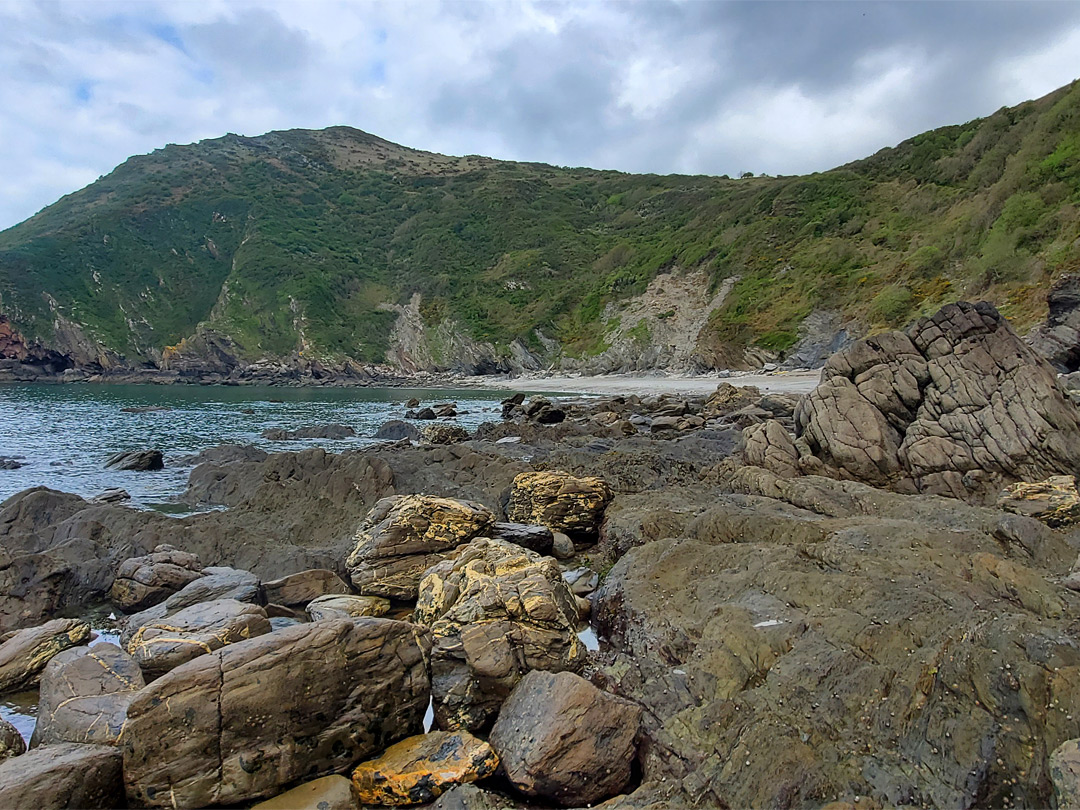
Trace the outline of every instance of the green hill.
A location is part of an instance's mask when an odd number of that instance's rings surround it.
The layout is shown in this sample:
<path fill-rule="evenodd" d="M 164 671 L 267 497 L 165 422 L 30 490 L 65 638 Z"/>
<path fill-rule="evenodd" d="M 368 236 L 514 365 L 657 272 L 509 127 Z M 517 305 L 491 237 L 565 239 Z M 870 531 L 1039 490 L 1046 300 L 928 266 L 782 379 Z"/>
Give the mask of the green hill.
<path fill-rule="evenodd" d="M 618 339 L 648 344 L 665 311 L 629 324 L 616 314 L 660 276 L 695 273 L 712 292 L 728 291 L 695 332 L 693 355 L 701 366 L 738 365 L 747 346 L 782 355 L 796 343 L 800 324 L 812 311 L 827 309 L 868 331 L 896 326 L 952 300 L 977 297 L 992 301 L 1023 331 L 1045 316 L 1045 293 L 1054 276 L 1080 266 L 1080 84 L 965 124 L 927 132 L 861 161 L 811 176 L 727 178 L 641 175 L 437 155 L 401 147 L 354 129 L 293 130 L 252 138 L 232 135 L 131 158 L 108 175 L 0 234 L 0 312 L 26 340 L 63 352 L 70 327 L 134 365 L 159 364 L 177 351 L 194 350 L 196 329 L 223 337 L 242 361 L 303 356 L 326 360 L 386 361 L 399 314 L 415 301 L 432 366 L 455 364 L 453 337 L 489 345 L 497 357 L 510 357 L 512 343 L 551 363 L 599 355 Z"/>

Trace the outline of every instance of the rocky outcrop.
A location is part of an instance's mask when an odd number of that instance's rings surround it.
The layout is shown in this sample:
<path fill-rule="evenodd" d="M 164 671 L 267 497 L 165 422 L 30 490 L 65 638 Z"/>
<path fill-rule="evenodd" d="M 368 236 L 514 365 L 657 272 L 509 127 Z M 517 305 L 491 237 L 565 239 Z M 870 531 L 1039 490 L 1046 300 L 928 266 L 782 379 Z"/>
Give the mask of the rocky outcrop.
<path fill-rule="evenodd" d="M 481 538 L 460 549 L 457 557 L 434 566 L 421 581 L 414 620 L 432 629 L 433 646 L 430 659 L 435 720 L 440 728 L 480 730 L 492 721 L 501 704 L 525 674 L 534 668 L 552 671 L 581 671 L 587 654 L 576 634 L 579 609 L 556 561 L 512 544 Z"/>
<path fill-rule="evenodd" d="M 421 436 L 421 431 L 415 426 L 406 421 L 396 419 L 385 422 L 374 434 L 373 438 L 380 440 L 396 441 L 407 440 L 415 442 L 420 440 Z"/>
<path fill-rule="evenodd" d="M 430 691 L 424 661 L 427 641 L 412 624 L 381 619 L 327 620 L 291 627 L 204 655 L 176 669 L 141 690 L 131 704 L 123 740 L 124 774 L 129 803 L 154 807 L 202 807 L 243 802 L 277 793 L 281 787 L 301 779 L 342 772 L 400 739 L 419 732 Z"/>
<path fill-rule="evenodd" d="M 391 601 L 378 597 L 349 594 L 347 595 L 329 595 L 317 598 L 309 603 L 306 607 L 307 614 L 312 621 L 318 621 L 329 618 L 356 618 L 368 616 L 375 617 L 384 615 L 391 610 Z"/>
<path fill-rule="evenodd" d="M 743 431 L 743 456 L 748 464 L 764 468 L 780 476 L 792 476 L 800 474 L 799 454 L 791 436 L 777 420 L 771 420 L 752 426 Z"/>
<path fill-rule="evenodd" d="M 514 478 L 506 511 L 509 521 L 539 525 L 571 535 L 591 536 L 596 534 L 603 516 L 603 511 L 612 496 L 612 491 L 603 479 L 595 477 L 576 477 L 564 472 L 546 471 L 520 474 Z"/>
<path fill-rule="evenodd" d="M 31 686 L 37 682 L 41 671 L 54 656 L 67 648 L 84 643 L 90 638 L 90 628 L 87 623 L 76 619 L 55 619 L 40 626 L 26 629 L 13 633 L 0 644 L 0 694 Z"/>
<path fill-rule="evenodd" d="M 516 788 L 528 796 L 552 800 L 564 806 L 587 806 L 621 792 L 630 780 L 642 710 L 630 702 L 602 692 L 583 678 L 569 672 L 557 673 L 534 671 L 524 677 L 502 707 L 490 738 L 507 777 Z"/>
<path fill-rule="evenodd" d="M 125 471 L 149 471 L 160 470 L 164 468 L 163 453 L 158 450 L 147 450 L 143 451 L 128 451 L 116 453 L 108 458 L 105 463 L 106 468 Z"/>
<path fill-rule="evenodd" d="M 490 745 L 466 732 L 436 732 L 407 738 L 391 747 L 376 759 L 363 763 L 355 769 L 351 778 L 360 804 L 399 806 L 430 802 L 457 785 L 473 782 L 494 774 L 499 761 Z"/>
<path fill-rule="evenodd" d="M 7 808 L 39 808 L 53 810 L 104 810 L 123 806 L 124 798 L 121 770 L 122 761 L 120 752 L 114 747 L 65 743 L 37 748 L 23 755 L 0 762 L 0 806 Z"/>
<path fill-rule="evenodd" d="M 26 744 L 16 727 L 6 720 L 0 717 L 0 762 L 11 757 L 23 754 L 26 750 Z"/>
<path fill-rule="evenodd" d="M 1031 331 L 1027 338 L 1028 343 L 1059 372 L 1066 373 L 1080 369 L 1080 274 L 1067 274 L 1058 279 L 1051 287 L 1047 295 L 1048 311 L 1047 320 Z"/>
<path fill-rule="evenodd" d="M 311 569 L 286 576 L 263 584 L 266 602 L 291 607 L 303 607 L 321 596 L 350 593 L 350 588 L 337 574 L 328 569 Z"/>
<path fill-rule="evenodd" d="M 139 611 L 159 603 L 203 575 L 203 566 L 197 555 L 184 552 L 162 543 L 151 554 L 129 559 L 121 563 L 109 592 L 109 598 L 117 607 L 127 612 Z"/>
<path fill-rule="evenodd" d="M 542 526 L 514 523 L 497 522 L 492 527 L 489 533 L 491 538 L 524 547 L 541 554 L 547 554 L 551 551 L 554 540 L 553 532 L 549 528 Z"/>

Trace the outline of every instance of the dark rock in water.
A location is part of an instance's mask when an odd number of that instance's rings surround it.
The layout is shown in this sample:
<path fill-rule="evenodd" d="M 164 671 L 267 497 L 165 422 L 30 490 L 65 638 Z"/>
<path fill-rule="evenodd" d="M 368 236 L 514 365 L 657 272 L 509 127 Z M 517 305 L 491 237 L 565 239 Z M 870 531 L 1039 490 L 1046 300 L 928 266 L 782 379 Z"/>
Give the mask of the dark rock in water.
<path fill-rule="evenodd" d="M 123 806 L 122 755 L 118 749 L 108 746 L 64 743 L 40 747 L 20 756 L 0 762 L 0 806 L 7 808 L 37 808 L 41 810 L 102 810 Z"/>
<path fill-rule="evenodd" d="M 11 757 L 18 756 L 26 752 L 26 744 L 21 735 L 16 727 L 6 720 L 0 717 L 0 762 Z"/>
<path fill-rule="evenodd" d="M 330 594 L 347 594 L 351 592 L 350 587 L 333 571 L 326 569 L 312 569 L 264 583 L 265 597 L 267 602 L 280 604 L 290 607 L 303 607 L 316 598 Z"/>
<path fill-rule="evenodd" d="M 265 439 L 278 441 L 283 440 L 288 441 L 310 439 L 324 439 L 339 440 L 356 436 L 355 430 L 349 426 L 337 424 L 327 424 L 307 427 L 291 431 L 280 429 L 270 429 L 263 431 L 261 435 Z"/>
<path fill-rule="evenodd" d="M 412 418 L 420 420 L 433 420 L 437 418 L 435 411 L 429 407 L 425 407 L 418 411 L 411 417 L 407 414 L 407 418 Z"/>
<path fill-rule="evenodd" d="M 165 406 L 133 406 L 129 407 L 124 407 L 119 410 L 124 413 L 140 414 L 144 413 L 165 412 L 173 410 L 171 407 Z"/>
<path fill-rule="evenodd" d="M 420 405 L 420 400 L 416 398 L 411 398 L 405 402 L 405 408 L 418 408 Z"/>
<path fill-rule="evenodd" d="M 38 681 L 39 674 L 53 656 L 70 647 L 84 643 L 91 637 L 89 624 L 76 619 L 55 619 L 40 626 L 17 631 L 0 643 L 0 694 L 29 687 Z"/>
<path fill-rule="evenodd" d="M 407 440 L 412 441 L 419 441 L 421 436 L 420 430 L 406 421 L 400 420 L 389 420 L 382 425 L 374 435 L 375 439 L 395 441 Z"/>
<path fill-rule="evenodd" d="M 629 782 L 642 713 L 640 707 L 620 698 L 604 693 L 576 674 L 533 671 L 526 675 L 504 703 L 490 736 L 491 743 L 499 757 L 503 771 L 516 788 L 529 796 L 550 799 L 566 806 L 585 806 L 619 793 Z"/>
<path fill-rule="evenodd" d="M 541 525 L 573 535 L 595 535 L 602 519 L 604 509 L 612 496 L 611 488 L 601 479 L 596 477 L 576 477 L 564 472 L 554 471 L 521 473 L 514 479 L 507 508 L 507 517 L 512 521 Z"/>
<path fill-rule="evenodd" d="M 524 393 L 517 393 L 501 401 L 502 411 L 502 418 L 506 419 L 511 417 L 517 409 L 521 406 L 525 399 Z"/>
<path fill-rule="evenodd" d="M 181 466 L 198 465 L 206 463 L 217 464 L 226 464 L 234 462 L 264 462 L 268 457 L 268 453 L 252 445 L 244 445 L 226 444 L 208 448 L 195 455 L 184 456 L 176 460 L 176 464 Z"/>
<path fill-rule="evenodd" d="M 181 551 L 165 543 L 156 547 L 151 554 L 129 559 L 121 563 L 109 593 L 109 598 L 117 607 L 127 612 L 143 610 L 163 601 L 203 575 L 203 566 L 197 555 Z"/>
<path fill-rule="evenodd" d="M 104 491 L 90 499 L 90 503 L 112 504 L 125 502 L 131 500 L 130 494 L 125 490 L 121 488 L 111 488 Z"/>
<path fill-rule="evenodd" d="M 527 548 L 540 554 L 549 554 L 552 548 L 553 540 L 553 534 L 551 530 L 544 526 L 515 523 L 496 522 L 491 529 L 490 536 L 494 539 L 514 544 Z"/>
<path fill-rule="evenodd" d="M 343 771 L 397 741 L 420 731 L 430 689 L 424 662 L 426 640 L 413 624 L 382 619 L 327 620 L 288 628 L 202 656 L 174 670 L 140 691 L 130 706 L 123 742 L 125 780 L 129 803 L 135 806 L 190 807 L 237 804 L 277 793 L 281 787 L 315 775 Z"/>
<path fill-rule="evenodd" d="M 19 469 L 26 465 L 16 458 L 5 456 L 0 456 L 0 470 L 14 470 Z"/>
<path fill-rule="evenodd" d="M 422 431 L 422 439 L 431 444 L 446 445 L 468 440 L 470 435 L 465 428 L 459 425 L 451 424 L 435 424 L 425 426 Z"/>
<path fill-rule="evenodd" d="M 159 470 L 164 468 L 163 454 L 157 450 L 148 450 L 146 451 L 130 451 L 117 453 L 109 457 L 105 464 L 106 468 L 118 470 L 137 471 L 150 471 Z"/>
<path fill-rule="evenodd" d="M 455 418 L 457 415 L 457 403 L 440 403 L 431 406 L 437 418 Z"/>
<path fill-rule="evenodd" d="M 42 672 L 37 722 L 31 741 L 33 747 L 64 742 L 115 745 L 123 728 L 128 705 L 135 692 L 146 685 L 141 670 L 133 658 L 114 644 L 102 643 L 89 647 L 77 647 L 66 650 L 53 657 Z"/>

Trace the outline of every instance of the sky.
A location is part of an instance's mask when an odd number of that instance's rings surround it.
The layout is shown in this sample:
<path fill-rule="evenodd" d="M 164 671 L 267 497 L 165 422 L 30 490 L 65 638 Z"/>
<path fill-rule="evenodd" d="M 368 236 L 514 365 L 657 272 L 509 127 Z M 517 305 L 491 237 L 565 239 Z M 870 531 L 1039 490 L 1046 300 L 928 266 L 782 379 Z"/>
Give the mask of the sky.
<path fill-rule="evenodd" d="M 389 2 L 194 0 L 0 2 L 0 228 L 7 228 L 110 171 L 131 155 L 226 134 L 258 135 L 271 130 L 349 125 L 411 147 L 440 152 L 639 172 L 709 174 L 800 174 L 832 168 L 936 126 L 963 122 L 1043 94 L 1080 77 L 1080 2 L 722 2 L 659 0 L 648 2 L 536 2 L 529 0 Z"/>

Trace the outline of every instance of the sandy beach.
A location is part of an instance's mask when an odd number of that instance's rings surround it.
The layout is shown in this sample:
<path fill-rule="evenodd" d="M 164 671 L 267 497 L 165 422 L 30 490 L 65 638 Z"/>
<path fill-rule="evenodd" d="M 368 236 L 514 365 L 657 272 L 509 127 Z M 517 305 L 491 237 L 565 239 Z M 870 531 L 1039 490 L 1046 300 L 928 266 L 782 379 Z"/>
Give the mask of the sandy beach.
<path fill-rule="evenodd" d="M 779 372 L 765 374 L 733 374 L 727 377 L 715 375 L 674 376 L 642 374 L 620 374 L 589 376 L 572 376 L 562 375 L 538 377 L 484 377 L 482 387 L 521 390 L 557 394 L 655 395 L 660 394 L 705 395 L 712 392 L 722 381 L 741 386 L 755 386 L 764 392 L 791 393 L 807 393 L 816 386 L 820 378 L 820 370 L 807 371 Z"/>

